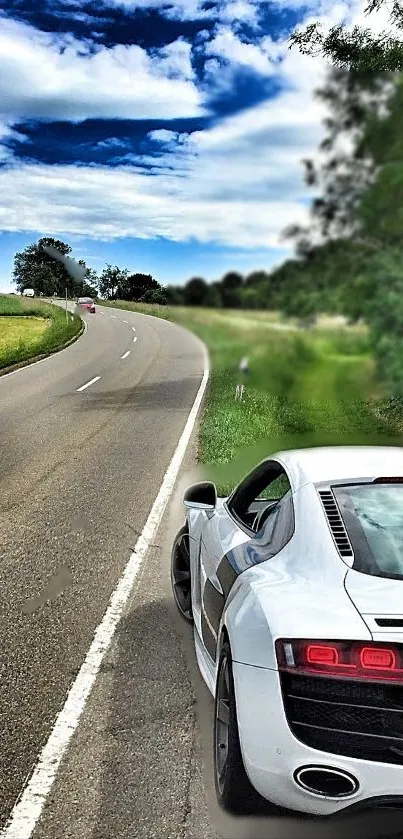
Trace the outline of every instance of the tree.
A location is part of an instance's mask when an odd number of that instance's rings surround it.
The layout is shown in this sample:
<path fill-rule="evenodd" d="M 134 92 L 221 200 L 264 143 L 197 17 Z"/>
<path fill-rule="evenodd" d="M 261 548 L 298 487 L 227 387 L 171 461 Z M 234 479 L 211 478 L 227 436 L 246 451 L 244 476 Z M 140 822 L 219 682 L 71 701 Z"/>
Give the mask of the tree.
<path fill-rule="evenodd" d="M 63 265 L 45 252 L 43 246 L 53 247 L 65 255 L 71 253 L 71 247 L 62 241 L 48 237 L 44 237 L 37 242 L 28 246 L 22 251 L 15 254 L 14 262 L 13 281 L 20 293 L 27 287 L 33 288 L 36 295 L 50 296 L 54 294 L 63 298 L 67 287 L 69 296 L 74 296 L 75 286 L 74 281 L 70 276 Z"/>
<path fill-rule="evenodd" d="M 158 288 L 151 288 L 147 290 L 140 299 L 140 302 L 154 304 L 166 305 L 168 301 L 168 298 L 166 294 L 165 289 L 159 286 Z"/>
<path fill-rule="evenodd" d="M 184 288 L 184 301 L 185 305 L 194 306 L 203 306 L 206 296 L 208 288 L 206 281 L 198 276 L 188 281 Z"/>
<path fill-rule="evenodd" d="M 312 209 L 311 225 L 303 230 L 296 228 L 297 260 L 286 263 L 274 273 L 282 282 L 281 305 L 284 312 L 306 318 L 320 311 L 342 312 L 351 320 L 364 319 L 369 327 L 370 342 L 377 361 L 378 371 L 395 395 L 403 396 L 403 272 L 402 268 L 403 220 L 403 83 L 399 76 L 391 82 L 380 74 L 368 81 L 368 73 L 334 71 L 324 96 L 329 108 L 328 135 L 321 148 L 330 155 L 316 165 L 312 162 L 306 167 L 308 181 L 316 187 L 318 194 Z M 350 139 L 350 148 L 335 156 L 335 143 L 346 138 Z M 338 90 L 333 88 L 335 79 L 342 81 Z M 382 93 L 377 102 L 377 89 Z"/>
<path fill-rule="evenodd" d="M 365 139 L 376 167 L 376 174 L 368 188 L 363 194 L 357 208 L 357 217 L 362 235 L 375 252 L 387 248 L 401 247 L 403 240 L 403 134 L 403 117 L 402 113 L 403 99 L 403 81 L 399 76 L 388 103 L 388 113 L 381 119 L 370 123 L 366 129 Z"/>
<path fill-rule="evenodd" d="M 264 290 L 260 287 L 256 286 L 250 286 L 243 289 L 241 295 L 241 307 L 244 309 L 251 309 L 255 310 L 259 309 L 268 308 L 267 304 L 267 300 L 264 300 L 262 291 Z"/>
<path fill-rule="evenodd" d="M 117 299 L 118 288 L 124 288 L 124 286 L 128 276 L 128 272 L 126 269 L 122 270 L 117 266 L 113 267 L 109 263 L 102 272 L 99 281 L 99 289 L 102 297 L 109 299 Z"/>
<path fill-rule="evenodd" d="M 376 177 L 376 166 L 367 135 L 369 125 L 378 124 L 393 89 L 387 74 L 361 73 L 334 68 L 329 71 L 324 86 L 315 92 L 316 97 L 327 106 L 328 114 L 324 122 L 327 132 L 320 145 L 317 162 L 311 159 L 303 160 L 306 184 L 317 192 L 311 207 L 311 218 L 309 227 L 291 226 L 284 233 L 285 238 L 294 238 L 297 242 L 297 254 L 303 257 L 310 253 L 311 248 L 331 238 L 350 237 L 359 230 L 359 222 L 356 212 L 360 199 Z"/>
<path fill-rule="evenodd" d="M 254 287 L 258 287 L 263 284 L 267 282 L 268 278 L 268 272 L 261 270 L 257 270 L 248 275 L 245 280 L 245 287 L 247 288 Z"/>
<path fill-rule="evenodd" d="M 128 275 L 122 285 L 119 285 L 118 294 L 118 298 L 130 301 L 144 301 L 144 295 L 148 295 L 152 292 L 156 292 L 161 291 L 161 286 L 150 274 L 135 273 L 134 274 Z"/>
<path fill-rule="evenodd" d="M 222 299 L 220 291 L 218 285 L 212 284 L 208 284 L 203 303 L 204 306 L 210 308 L 220 308 L 222 305 Z"/>
<path fill-rule="evenodd" d="M 240 290 L 242 289 L 244 281 L 242 275 L 236 272 L 228 272 L 221 281 L 220 286 L 221 295 L 222 299 L 222 303 L 225 308 L 239 308 L 241 304 Z"/>
<path fill-rule="evenodd" d="M 383 32 L 378 36 L 371 33 L 369 29 L 356 26 L 349 33 L 345 27 L 339 25 L 332 27 L 327 34 L 323 33 L 318 23 L 312 23 L 303 30 L 297 29 L 291 37 L 290 47 L 297 46 L 303 54 L 314 55 L 322 55 L 333 62 L 335 66 L 352 70 L 377 73 L 381 71 L 392 72 L 398 72 L 403 70 L 403 42 L 393 35 Z M 395 25 L 398 29 L 403 29 L 403 9 L 398 0 L 392 0 L 389 9 L 389 23 Z M 367 16 L 385 6 L 385 0 L 370 0 L 365 10 Z"/>
<path fill-rule="evenodd" d="M 98 297 L 98 291 L 99 279 L 97 274 L 95 270 L 91 268 L 86 266 L 84 260 L 78 260 L 79 264 L 86 268 L 86 275 L 83 282 L 79 292 L 78 291 L 79 296 L 88 296 L 94 298 Z"/>
<path fill-rule="evenodd" d="M 184 290 L 182 287 L 170 286 L 166 286 L 165 291 L 168 305 L 173 305 L 184 306 Z"/>

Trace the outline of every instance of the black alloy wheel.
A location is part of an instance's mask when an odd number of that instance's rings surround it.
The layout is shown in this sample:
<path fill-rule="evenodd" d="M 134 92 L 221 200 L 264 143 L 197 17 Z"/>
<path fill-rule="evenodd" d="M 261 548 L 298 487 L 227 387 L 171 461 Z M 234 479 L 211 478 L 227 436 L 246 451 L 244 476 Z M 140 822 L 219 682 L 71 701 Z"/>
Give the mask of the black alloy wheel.
<path fill-rule="evenodd" d="M 186 524 L 181 528 L 176 537 L 173 545 L 171 557 L 171 580 L 173 593 L 176 605 L 181 615 L 187 622 L 192 623 L 193 619 L 191 597 L 191 578 L 188 525 Z"/>

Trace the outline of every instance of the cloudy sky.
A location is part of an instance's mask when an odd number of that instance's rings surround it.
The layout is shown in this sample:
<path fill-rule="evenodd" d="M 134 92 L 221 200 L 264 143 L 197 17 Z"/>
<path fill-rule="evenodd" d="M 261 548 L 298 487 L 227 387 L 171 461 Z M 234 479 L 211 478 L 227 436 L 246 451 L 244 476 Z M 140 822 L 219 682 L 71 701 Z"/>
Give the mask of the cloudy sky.
<path fill-rule="evenodd" d="M 99 0 L 95 3 L 76 0 L 7 0 L 0 15 L 0 290 L 9 288 L 14 253 L 42 235 L 56 235 L 73 245 L 73 255 L 100 271 L 106 262 L 153 274 L 161 283 L 182 283 L 195 274 L 213 280 L 232 268 L 245 272 L 278 264 L 288 255 L 280 236 L 285 226 L 304 219 L 312 196 L 304 184 L 301 159 L 313 153 L 321 139 L 323 111 L 312 95 L 325 72 L 322 60 L 301 56 L 296 48 L 289 50 L 288 37 L 297 24 L 319 19 L 326 24 L 362 20 L 363 3 L 354 0 L 348 4 L 317 0 L 302 5 L 296 0 Z"/>

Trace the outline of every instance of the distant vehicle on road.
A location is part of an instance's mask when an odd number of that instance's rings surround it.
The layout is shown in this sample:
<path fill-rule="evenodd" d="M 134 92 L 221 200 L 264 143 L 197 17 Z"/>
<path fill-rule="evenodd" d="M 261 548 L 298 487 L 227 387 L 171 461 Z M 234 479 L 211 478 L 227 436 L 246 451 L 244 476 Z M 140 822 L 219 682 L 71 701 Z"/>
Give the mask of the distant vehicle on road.
<path fill-rule="evenodd" d="M 77 300 L 77 305 L 84 309 L 85 309 L 92 313 L 95 313 L 95 304 L 91 297 L 79 297 Z"/>
<path fill-rule="evenodd" d="M 22 295 L 28 297 L 34 297 L 35 295 L 34 289 L 28 288 L 27 288 L 23 290 Z"/>
<path fill-rule="evenodd" d="M 175 601 L 183 617 L 193 623 L 197 661 L 203 677 L 215 700 L 213 747 L 216 791 L 220 805 L 233 812 L 252 812 L 263 803 L 326 817 L 352 806 L 403 806 L 403 447 L 344 447 L 287 451 L 272 456 L 253 469 L 228 497 L 218 497 L 214 483 L 193 484 L 184 495 L 188 519 L 177 535 L 172 549 L 171 576 Z"/>

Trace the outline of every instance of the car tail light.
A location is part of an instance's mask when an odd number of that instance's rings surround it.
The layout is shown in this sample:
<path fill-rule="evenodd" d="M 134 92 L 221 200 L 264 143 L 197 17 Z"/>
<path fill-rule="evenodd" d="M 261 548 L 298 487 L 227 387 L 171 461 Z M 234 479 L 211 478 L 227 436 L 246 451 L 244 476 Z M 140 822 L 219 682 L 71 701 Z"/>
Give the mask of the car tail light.
<path fill-rule="evenodd" d="M 387 671 L 396 670 L 396 657 L 395 652 L 391 649 L 364 647 L 361 649 L 360 656 L 360 661 L 361 665 L 364 669 L 367 668 Z"/>
<path fill-rule="evenodd" d="M 337 665 L 339 657 L 337 647 L 332 646 L 309 644 L 306 651 L 307 663 L 312 664 Z"/>
<path fill-rule="evenodd" d="M 276 643 L 276 653 L 278 665 L 280 671 L 298 674 L 332 676 L 340 678 L 351 678 L 361 680 L 403 682 L 403 648 L 398 645 L 339 641 L 330 641 L 291 639 L 278 639 Z"/>

